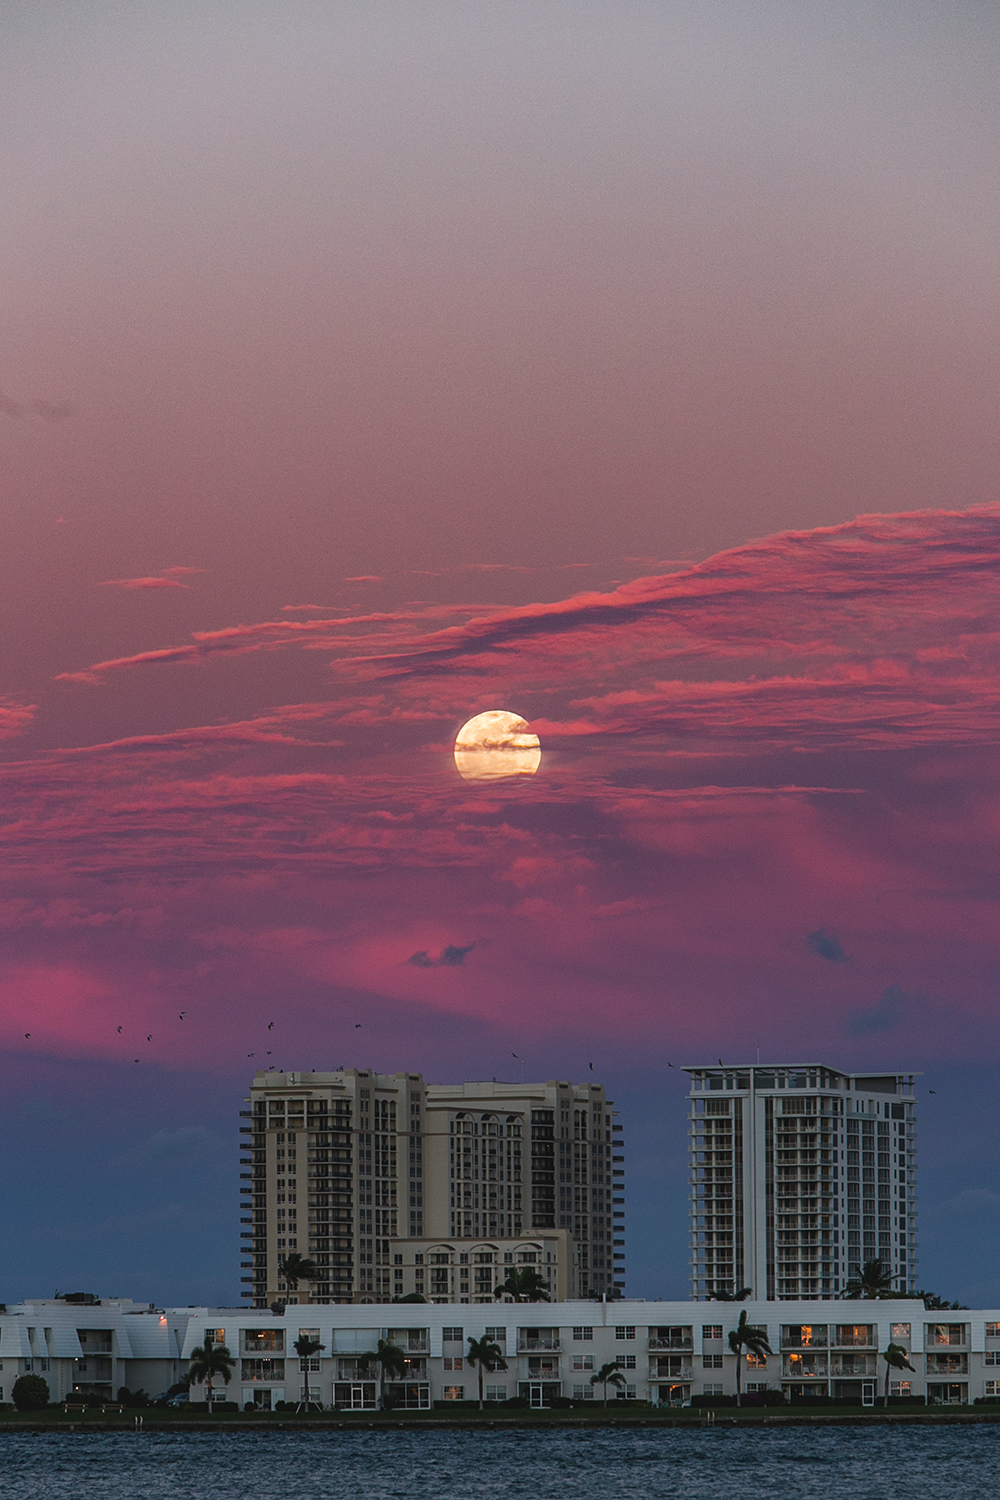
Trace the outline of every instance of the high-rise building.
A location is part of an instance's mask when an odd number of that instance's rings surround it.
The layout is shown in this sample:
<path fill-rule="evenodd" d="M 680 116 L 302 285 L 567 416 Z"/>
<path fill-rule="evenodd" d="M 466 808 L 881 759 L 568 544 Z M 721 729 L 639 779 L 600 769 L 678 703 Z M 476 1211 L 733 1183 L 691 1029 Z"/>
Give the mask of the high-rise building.
<path fill-rule="evenodd" d="M 558 1297 L 624 1292 L 624 1157 L 611 1103 L 599 1084 L 472 1082 L 455 1085 L 426 1084 L 421 1074 L 382 1075 L 354 1068 L 328 1072 L 257 1072 L 242 1115 L 243 1295 L 263 1307 L 276 1300 L 320 1303 L 386 1301 L 398 1293 L 423 1289 L 431 1301 L 487 1300 L 512 1267 L 537 1266 Z M 294 1289 L 280 1276 L 279 1263 L 293 1252 L 314 1262 L 320 1275 Z"/>
<path fill-rule="evenodd" d="M 899 1296 L 916 1288 L 916 1110 L 913 1073 L 848 1074 L 818 1064 L 690 1067 L 691 1253 L 692 1296 L 704 1300 L 750 1287 L 755 1297 L 768 1300 L 835 1299 L 866 1262 L 881 1259 Z"/>

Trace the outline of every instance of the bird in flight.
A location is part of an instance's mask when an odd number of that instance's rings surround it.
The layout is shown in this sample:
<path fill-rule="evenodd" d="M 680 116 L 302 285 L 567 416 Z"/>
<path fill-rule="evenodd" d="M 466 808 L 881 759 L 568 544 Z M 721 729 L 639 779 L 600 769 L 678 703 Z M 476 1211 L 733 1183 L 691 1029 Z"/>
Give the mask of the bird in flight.
<path fill-rule="evenodd" d="M 668 1067 L 673 1068 L 674 1066 L 672 1063 L 668 1062 L 667 1065 Z"/>
<path fill-rule="evenodd" d="M 273 1030 L 274 1023 L 273 1021 L 268 1024 L 267 1030 L 268 1028 L 269 1032 L 272 1028 Z"/>
<path fill-rule="evenodd" d="M 185 1018 L 186 1012 L 183 1012 L 179 1013 L 179 1019 L 183 1020 Z"/>
<path fill-rule="evenodd" d="M 120 1024 L 117 1028 L 118 1035 L 122 1033 L 123 1028 Z"/>
<path fill-rule="evenodd" d="M 252 1057 L 255 1055 L 252 1051 L 251 1053 L 247 1054 L 248 1057 Z"/>
<path fill-rule="evenodd" d="M 152 1034 L 148 1034 L 147 1037 L 147 1041 L 152 1041 Z"/>
<path fill-rule="evenodd" d="M 361 1023 L 355 1023 L 355 1029 L 361 1029 Z"/>
<path fill-rule="evenodd" d="M 718 1059 L 719 1065 L 723 1065 L 721 1057 Z"/>
<path fill-rule="evenodd" d="M 29 1039 L 31 1035 L 30 1033 L 26 1033 L 24 1034 L 26 1039 Z"/>
<path fill-rule="evenodd" d="M 592 1062 L 589 1064 L 589 1068 L 592 1072 L 594 1070 L 594 1066 Z"/>
<path fill-rule="evenodd" d="M 936 1091 L 932 1090 L 929 1090 L 929 1093 L 933 1095 L 936 1095 Z"/>

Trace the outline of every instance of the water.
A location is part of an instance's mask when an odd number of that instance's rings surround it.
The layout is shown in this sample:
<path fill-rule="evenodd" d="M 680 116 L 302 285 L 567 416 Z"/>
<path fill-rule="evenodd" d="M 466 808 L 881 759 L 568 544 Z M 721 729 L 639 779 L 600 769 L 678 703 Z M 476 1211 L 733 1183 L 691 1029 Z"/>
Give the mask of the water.
<path fill-rule="evenodd" d="M 801 1427 L 766 1431 L 554 1431 L 468 1432 L 154 1434 L 0 1434 L 2 1494 L 17 1500 L 173 1500 L 364 1500 L 569 1500 L 781 1500 L 813 1494 L 831 1500 L 936 1500 L 944 1493 L 970 1500 L 996 1500 L 1000 1492 L 1000 1426 L 981 1424 L 967 1427 L 839 1429 Z"/>

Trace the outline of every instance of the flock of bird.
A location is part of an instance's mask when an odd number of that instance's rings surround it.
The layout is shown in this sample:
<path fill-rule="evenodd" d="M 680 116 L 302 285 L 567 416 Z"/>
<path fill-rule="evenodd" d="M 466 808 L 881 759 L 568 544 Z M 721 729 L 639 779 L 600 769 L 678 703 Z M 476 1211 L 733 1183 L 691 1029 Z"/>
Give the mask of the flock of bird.
<path fill-rule="evenodd" d="M 275 1023 L 272 1019 L 267 1026 L 267 1032 L 273 1031 Z M 179 1021 L 184 1021 L 187 1011 L 181 1011 L 178 1017 Z M 122 1024 L 116 1027 L 116 1034 L 121 1035 L 124 1029 Z M 145 1038 L 148 1043 L 153 1042 L 153 1033 L 148 1033 Z M 31 1039 L 32 1032 L 24 1032 L 25 1039 Z M 256 1057 L 256 1052 L 249 1052 L 246 1057 L 251 1058 Z M 273 1055 L 272 1049 L 268 1049 L 264 1055 L 268 1056 Z M 362 1029 L 362 1023 L 355 1023 L 355 1029 Z M 140 1064 L 140 1057 L 135 1057 L 133 1063 Z M 272 1069 L 276 1065 L 267 1065 Z"/>

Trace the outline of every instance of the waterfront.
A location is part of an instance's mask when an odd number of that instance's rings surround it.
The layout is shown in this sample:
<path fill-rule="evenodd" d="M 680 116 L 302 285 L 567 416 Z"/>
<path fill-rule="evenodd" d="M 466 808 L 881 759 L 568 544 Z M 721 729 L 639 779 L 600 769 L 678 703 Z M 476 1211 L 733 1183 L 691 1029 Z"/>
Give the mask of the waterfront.
<path fill-rule="evenodd" d="M 968 1426 L 758 1430 L 475 1432 L 100 1433 L 11 1433 L 0 1436 L 5 1492 L 24 1500 L 158 1500 L 165 1494 L 203 1500 L 250 1500 L 279 1491 L 285 1500 L 385 1500 L 405 1493 L 408 1500 L 503 1500 L 523 1496 L 543 1500 L 717 1500 L 718 1495 L 769 1500 L 808 1492 L 870 1500 L 930 1500 L 945 1488 L 967 1500 L 990 1500 L 1000 1492 L 1000 1435 L 994 1425 Z"/>

